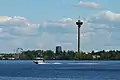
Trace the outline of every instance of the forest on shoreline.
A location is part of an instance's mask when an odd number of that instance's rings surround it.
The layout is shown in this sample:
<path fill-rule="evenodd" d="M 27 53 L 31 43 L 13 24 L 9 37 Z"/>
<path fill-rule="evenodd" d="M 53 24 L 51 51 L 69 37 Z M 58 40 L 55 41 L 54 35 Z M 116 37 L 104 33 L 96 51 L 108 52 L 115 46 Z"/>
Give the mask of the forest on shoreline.
<path fill-rule="evenodd" d="M 79 53 L 76 52 L 71 50 L 70 52 L 70 50 L 66 51 L 64 51 L 57 53 L 51 50 L 45 50 L 47 51 L 41 50 L 30 50 L 26 51 L 22 51 L 22 52 L 18 54 L 19 53 L 10 54 L 12 53 L 6 54 L 8 53 L 2 54 L 1 52 L 0 56 L 0 60 L 6 60 L 14 58 L 16 60 L 33 60 L 37 57 L 40 57 L 41 54 L 42 56 L 45 60 L 120 60 L 120 51 L 116 50 L 105 51 L 105 50 L 100 51 L 96 52 L 95 51 L 87 52 L 82 52 L 82 51 Z"/>

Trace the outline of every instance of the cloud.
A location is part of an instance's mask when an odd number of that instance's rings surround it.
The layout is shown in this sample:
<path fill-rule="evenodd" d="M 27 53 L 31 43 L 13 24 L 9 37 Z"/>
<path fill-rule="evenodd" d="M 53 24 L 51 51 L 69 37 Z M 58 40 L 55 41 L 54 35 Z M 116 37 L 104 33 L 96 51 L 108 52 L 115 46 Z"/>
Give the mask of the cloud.
<path fill-rule="evenodd" d="M 0 16 L 0 22 L 3 22 L 7 21 L 11 19 L 11 17 L 5 16 Z"/>
<path fill-rule="evenodd" d="M 52 25 L 64 27 L 68 26 L 72 26 L 75 25 L 75 20 L 70 18 L 64 18 L 60 20 L 51 20 L 44 22 L 48 25 Z"/>
<path fill-rule="evenodd" d="M 117 31 L 119 31 L 120 27 L 119 29 L 120 21 L 120 13 L 116 13 L 109 11 L 102 11 L 100 12 L 92 17 L 92 18 L 87 21 L 90 23 L 102 25 L 104 25 L 104 29 L 106 26 L 106 29 L 112 31 L 112 32 Z"/>
<path fill-rule="evenodd" d="M 103 11 L 99 13 L 98 16 L 100 16 L 104 18 L 105 19 L 113 21 L 120 21 L 120 13 L 116 13 L 109 11 Z"/>
<path fill-rule="evenodd" d="M 100 4 L 93 2 L 89 2 L 81 1 L 78 3 L 74 5 L 77 6 L 81 6 L 91 8 L 100 8 L 101 7 Z"/>
<path fill-rule="evenodd" d="M 118 22 L 120 22 L 120 14 L 119 13 L 115 13 L 110 11 L 102 11 L 98 13 L 99 14 L 94 15 L 92 19 L 91 18 L 92 21 L 90 22 L 93 22 L 103 24 L 107 24 L 112 22 L 113 25 L 113 23 L 116 24 Z"/>
<path fill-rule="evenodd" d="M 18 16 L 10 17 L 4 16 L 0 16 L 0 27 L 3 32 L 3 33 L 7 33 L 11 34 L 15 36 L 19 36 L 22 35 L 23 36 L 28 35 L 26 36 L 36 35 L 37 33 L 38 27 L 39 29 L 39 24 L 31 24 L 31 23 L 27 21 L 28 20 L 23 17 Z"/>

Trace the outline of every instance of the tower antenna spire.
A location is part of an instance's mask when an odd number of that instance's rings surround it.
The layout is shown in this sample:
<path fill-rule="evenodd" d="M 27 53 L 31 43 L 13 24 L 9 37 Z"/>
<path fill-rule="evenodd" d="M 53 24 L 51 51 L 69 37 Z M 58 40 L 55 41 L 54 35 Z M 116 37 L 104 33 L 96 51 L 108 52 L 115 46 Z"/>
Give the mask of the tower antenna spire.
<path fill-rule="evenodd" d="M 80 15 L 79 18 L 77 19 L 80 19 Z"/>

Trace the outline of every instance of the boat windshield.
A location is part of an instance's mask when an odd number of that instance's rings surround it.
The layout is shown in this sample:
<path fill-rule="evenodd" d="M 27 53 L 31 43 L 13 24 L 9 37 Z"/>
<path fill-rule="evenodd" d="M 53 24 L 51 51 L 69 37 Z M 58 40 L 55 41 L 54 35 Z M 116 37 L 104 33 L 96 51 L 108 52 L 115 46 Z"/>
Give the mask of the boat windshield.
<path fill-rule="evenodd" d="M 36 60 L 43 60 L 43 58 L 38 58 L 40 57 L 36 58 Z"/>

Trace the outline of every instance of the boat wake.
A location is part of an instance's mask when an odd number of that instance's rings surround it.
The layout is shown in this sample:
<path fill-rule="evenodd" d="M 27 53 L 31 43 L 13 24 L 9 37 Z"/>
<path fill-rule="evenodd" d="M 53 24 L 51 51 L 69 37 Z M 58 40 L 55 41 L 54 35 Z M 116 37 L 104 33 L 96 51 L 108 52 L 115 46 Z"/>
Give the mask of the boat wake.
<path fill-rule="evenodd" d="M 66 64 L 70 65 L 68 64 L 73 65 L 78 65 L 76 64 L 81 65 L 91 65 L 100 64 L 98 63 L 38 63 L 41 64 Z"/>
<path fill-rule="evenodd" d="M 40 64 L 64 64 L 62 63 L 37 63 Z"/>
<path fill-rule="evenodd" d="M 40 78 L 32 77 L 4 77 L 0 76 L 0 80 L 71 80 L 71 78 L 42 78 L 38 77 Z M 73 79 L 72 77 L 72 80 L 80 80 L 76 78 Z"/>

